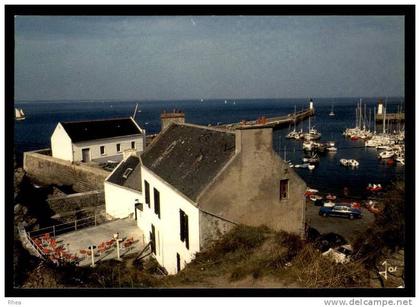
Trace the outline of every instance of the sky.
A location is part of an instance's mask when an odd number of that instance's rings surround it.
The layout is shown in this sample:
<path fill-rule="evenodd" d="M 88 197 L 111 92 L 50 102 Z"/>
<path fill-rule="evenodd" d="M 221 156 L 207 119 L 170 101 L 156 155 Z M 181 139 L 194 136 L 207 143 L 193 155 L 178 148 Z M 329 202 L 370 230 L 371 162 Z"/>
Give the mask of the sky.
<path fill-rule="evenodd" d="M 404 96 L 404 17 L 393 16 L 42 16 L 15 16 L 15 100 L 83 100 L 87 99 L 134 100 L 176 100 L 189 99 L 346 97 Z"/>

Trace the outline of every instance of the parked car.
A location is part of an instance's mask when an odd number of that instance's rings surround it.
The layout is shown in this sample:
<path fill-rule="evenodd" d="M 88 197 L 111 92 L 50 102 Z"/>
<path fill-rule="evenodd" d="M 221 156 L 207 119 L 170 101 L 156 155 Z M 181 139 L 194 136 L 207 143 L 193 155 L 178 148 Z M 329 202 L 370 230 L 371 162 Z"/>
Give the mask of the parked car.
<path fill-rule="evenodd" d="M 320 208 L 319 215 L 326 217 L 329 216 L 346 217 L 350 219 L 358 218 L 362 218 L 362 214 L 360 210 L 351 208 L 351 207 L 346 206 L 342 205 L 336 205 L 333 207 L 325 207 L 325 206 Z"/>
<path fill-rule="evenodd" d="M 348 245 L 343 245 L 335 248 L 331 248 L 326 251 L 327 252 L 322 253 L 323 256 L 327 256 L 329 257 L 337 263 L 345 264 L 349 262 L 350 262 L 352 253 L 353 253 L 353 250 L 351 245 L 347 244 Z"/>

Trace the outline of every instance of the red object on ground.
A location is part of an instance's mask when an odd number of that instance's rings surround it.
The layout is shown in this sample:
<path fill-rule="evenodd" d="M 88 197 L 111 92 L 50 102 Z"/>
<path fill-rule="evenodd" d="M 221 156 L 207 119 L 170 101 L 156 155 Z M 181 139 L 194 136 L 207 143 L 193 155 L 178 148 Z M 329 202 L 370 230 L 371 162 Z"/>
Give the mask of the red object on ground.
<path fill-rule="evenodd" d="M 44 248 L 42 249 L 43 253 L 48 254 L 52 252 L 53 251 L 47 248 Z"/>
<path fill-rule="evenodd" d="M 388 159 L 387 161 L 387 165 L 391 165 L 395 164 L 395 161 L 392 159 Z"/>
<path fill-rule="evenodd" d="M 358 140 L 358 137 L 357 136 L 353 136 L 352 135 L 351 140 Z"/>

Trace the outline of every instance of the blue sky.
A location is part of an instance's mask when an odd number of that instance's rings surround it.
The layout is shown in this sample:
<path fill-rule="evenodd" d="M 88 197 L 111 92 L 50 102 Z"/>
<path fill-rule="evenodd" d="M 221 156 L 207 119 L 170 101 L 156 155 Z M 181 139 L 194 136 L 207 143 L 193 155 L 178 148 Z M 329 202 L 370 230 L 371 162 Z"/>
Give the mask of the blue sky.
<path fill-rule="evenodd" d="M 16 16 L 15 21 L 15 98 L 32 100 L 75 99 L 103 99 L 142 100 L 147 99 L 168 100 L 210 98 L 258 98 L 380 96 L 404 96 L 404 18 L 396 16 L 227 16 L 151 16 L 147 17 L 91 16 Z"/>

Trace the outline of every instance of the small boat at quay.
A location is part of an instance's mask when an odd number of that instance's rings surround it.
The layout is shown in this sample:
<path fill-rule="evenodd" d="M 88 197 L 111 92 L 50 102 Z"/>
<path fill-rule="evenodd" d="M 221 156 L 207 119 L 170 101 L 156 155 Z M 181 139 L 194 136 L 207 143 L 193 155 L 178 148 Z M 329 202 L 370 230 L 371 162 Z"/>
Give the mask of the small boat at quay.
<path fill-rule="evenodd" d="M 337 148 L 335 147 L 328 147 L 325 149 L 329 152 L 333 152 L 331 153 L 336 152 L 337 152 Z"/>
<path fill-rule="evenodd" d="M 386 150 L 387 151 L 380 152 L 378 156 L 378 158 L 383 159 L 387 159 L 392 158 L 395 154 L 395 152 L 394 151 L 390 151 Z"/>
<path fill-rule="evenodd" d="M 315 169 L 315 165 L 313 164 L 309 164 L 308 167 L 309 170 L 311 170 Z"/>

